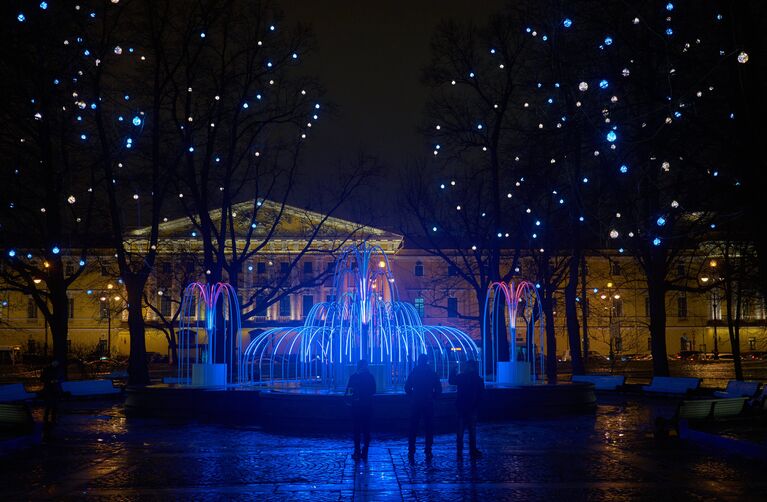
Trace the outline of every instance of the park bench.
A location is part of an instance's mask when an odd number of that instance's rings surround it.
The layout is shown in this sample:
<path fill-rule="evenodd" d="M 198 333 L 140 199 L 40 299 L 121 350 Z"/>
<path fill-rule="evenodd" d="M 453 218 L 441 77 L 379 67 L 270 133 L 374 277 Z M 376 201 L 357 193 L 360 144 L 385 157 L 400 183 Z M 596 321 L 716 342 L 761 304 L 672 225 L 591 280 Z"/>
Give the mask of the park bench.
<path fill-rule="evenodd" d="M 686 400 L 681 402 L 678 409 L 676 417 L 678 420 L 684 419 L 689 421 L 712 420 L 731 418 L 741 414 L 748 398 L 744 397 L 737 397 L 735 398 L 705 399 L 701 400 Z"/>
<path fill-rule="evenodd" d="M 592 374 L 588 375 L 573 375 L 571 379 L 572 382 L 578 382 L 593 383 L 595 390 L 616 390 L 624 385 L 625 381 L 625 376 L 621 375 L 595 375 Z"/>
<path fill-rule="evenodd" d="M 746 381 L 730 380 L 728 383 L 725 391 L 716 391 L 712 394 L 717 398 L 738 397 L 746 397 L 750 398 L 755 396 L 758 390 L 760 383 L 757 381 Z"/>
<path fill-rule="evenodd" d="M 702 423 L 733 419 L 742 415 L 748 398 L 744 397 L 731 398 L 690 400 L 685 400 L 680 403 L 674 415 L 670 420 L 660 417 L 656 420 L 656 436 L 666 437 L 668 433 L 668 427 L 672 426 L 679 436 L 682 429 L 686 429 L 688 423 Z"/>
<path fill-rule="evenodd" d="M 73 397 L 93 397 L 120 394 L 121 390 L 119 388 L 115 388 L 110 380 L 84 380 L 80 381 L 67 381 L 62 383 L 62 390 L 66 393 Z"/>
<path fill-rule="evenodd" d="M 34 398 L 35 394 L 26 391 L 22 383 L 13 383 L 15 384 L 0 385 L 0 402 L 4 403 L 18 401 L 22 401 Z"/>
<path fill-rule="evenodd" d="M 0 403 L 0 430 L 6 431 L 23 432 L 30 432 L 33 428 L 34 423 L 32 417 L 29 407 L 25 402 L 17 402 L 9 403 Z"/>
<path fill-rule="evenodd" d="M 648 393 L 662 395 L 684 395 L 699 388 L 702 379 L 689 377 L 654 377 L 649 385 L 642 386 L 642 390 Z"/>

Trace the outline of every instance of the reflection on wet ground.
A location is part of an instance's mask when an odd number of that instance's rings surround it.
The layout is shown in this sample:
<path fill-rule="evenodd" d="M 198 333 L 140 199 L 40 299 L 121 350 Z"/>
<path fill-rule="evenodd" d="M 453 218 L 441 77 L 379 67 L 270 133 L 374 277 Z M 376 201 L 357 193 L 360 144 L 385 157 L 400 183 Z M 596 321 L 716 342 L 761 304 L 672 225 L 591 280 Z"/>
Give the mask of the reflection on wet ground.
<path fill-rule="evenodd" d="M 546 500 L 695 499 L 730 498 L 742 500 L 767 498 L 764 464 L 683 441 L 656 442 L 650 433 L 655 415 L 671 416 L 675 408 L 675 401 L 636 402 L 615 397 L 600 405 L 594 415 L 479 425 L 479 445 L 486 455 L 477 461 L 456 457 L 453 435 L 437 435 L 433 461 L 426 461 L 420 450 L 411 464 L 408 460 L 405 437 L 376 436 L 367 461 L 356 464 L 351 457 L 351 441 L 342 437 L 297 437 L 269 435 L 255 428 L 167 422 L 163 420 L 125 418 L 121 405 L 107 402 L 65 403 L 55 439 L 49 444 L 36 444 L 1 457 L 0 478 L 4 500 L 50 498 L 60 499 L 177 500 L 239 499 L 280 500 Z"/>

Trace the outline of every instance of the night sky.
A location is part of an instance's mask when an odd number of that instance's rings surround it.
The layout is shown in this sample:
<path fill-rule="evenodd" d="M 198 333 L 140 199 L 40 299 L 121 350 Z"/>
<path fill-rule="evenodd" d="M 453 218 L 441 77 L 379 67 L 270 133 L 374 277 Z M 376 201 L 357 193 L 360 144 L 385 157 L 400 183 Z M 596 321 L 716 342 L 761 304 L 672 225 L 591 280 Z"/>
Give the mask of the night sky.
<path fill-rule="evenodd" d="M 490 14 L 502 8 L 505 2 L 500 0 L 473 2 L 454 0 L 364 2 L 347 0 L 322 1 L 312 0 L 291 0 L 282 4 L 288 25 L 298 21 L 312 25 L 317 41 L 317 51 L 304 60 L 306 71 L 318 76 L 327 88 L 327 98 L 338 106 L 338 116 L 321 120 L 308 145 L 307 163 L 312 170 L 332 172 L 339 161 L 347 161 L 362 149 L 367 153 L 376 154 L 386 169 L 377 184 L 387 187 L 387 196 L 396 184 L 395 173 L 406 160 L 430 152 L 416 131 L 427 96 L 427 89 L 420 84 L 421 69 L 429 62 L 431 37 L 440 20 L 450 18 L 466 21 L 472 19 L 480 23 Z"/>

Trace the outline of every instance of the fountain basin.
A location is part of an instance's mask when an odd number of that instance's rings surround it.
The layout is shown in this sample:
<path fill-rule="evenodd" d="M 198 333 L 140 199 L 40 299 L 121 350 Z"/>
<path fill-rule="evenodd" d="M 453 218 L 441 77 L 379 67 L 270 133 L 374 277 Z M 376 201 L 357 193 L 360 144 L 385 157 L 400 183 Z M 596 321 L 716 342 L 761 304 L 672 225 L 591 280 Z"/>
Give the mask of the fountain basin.
<path fill-rule="evenodd" d="M 126 414 L 177 419 L 260 426 L 269 431 L 292 434 L 313 433 L 343 433 L 351 431 L 350 409 L 343 394 L 323 390 L 291 389 L 279 390 L 250 387 L 235 387 L 211 389 L 166 385 L 153 385 L 148 387 L 126 389 Z M 479 416 L 481 421 L 502 421 L 594 412 L 596 400 L 592 383 L 564 383 L 554 385 L 502 386 L 490 386 L 486 389 Z M 407 434 L 410 400 L 403 392 L 375 394 L 373 405 L 373 430 L 379 432 Z M 455 391 L 445 391 L 435 402 L 435 431 L 443 433 L 453 431 L 455 424 Z"/>

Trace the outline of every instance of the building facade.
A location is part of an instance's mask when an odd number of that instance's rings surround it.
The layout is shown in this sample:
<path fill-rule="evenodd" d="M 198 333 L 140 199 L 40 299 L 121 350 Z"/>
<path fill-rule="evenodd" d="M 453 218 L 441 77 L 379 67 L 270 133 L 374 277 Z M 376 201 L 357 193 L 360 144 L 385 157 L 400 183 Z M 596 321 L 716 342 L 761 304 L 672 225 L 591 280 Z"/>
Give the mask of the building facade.
<path fill-rule="evenodd" d="M 479 341 L 481 312 L 475 290 L 446 261 L 423 250 L 408 247 L 400 235 L 338 219 L 329 219 L 307 249 L 306 229 L 323 216 L 290 207 L 266 245 L 243 263 L 237 275 L 238 293 L 244 307 L 243 336 L 246 342 L 250 335 L 273 326 L 300 324 L 315 303 L 333 301 L 335 293 L 332 283 L 333 256 L 345 246 L 364 239 L 379 246 L 388 254 L 400 300 L 412 303 L 427 325 L 455 325 Z M 633 258 L 606 252 L 586 257 L 587 278 L 578 300 L 586 304 L 589 350 L 602 355 L 626 356 L 649 354 L 649 302 L 642 274 Z M 71 352 L 85 357 L 96 354 L 127 355 L 129 345 L 124 290 L 111 253 L 105 249 L 88 258 L 88 266 L 69 290 L 69 342 Z M 155 271 L 147 286 L 144 314 L 147 324 L 147 351 L 167 356 L 171 328 L 177 328 L 181 294 L 188 282 L 205 281 L 206 273 L 200 260 L 201 244 L 188 220 L 182 219 L 163 223 Z M 688 265 L 676 271 L 691 291 L 670 291 L 666 297 L 667 326 L 666 337 L 668 354 L 691 351 L 728 353 L 731 349 L 722 290 L 705 286 L 716 273 L 716 258 L 690 256 Z M 43 353 L 50 350 L 50 337 L 46 321 L 30 297 L 4 289 L 0 283 L 0 346 L 19 346 L 22 352 Z M 742 351 L 767 351 L 767 325 L 763 298 L 743 299 L 740 343 Z M 558 356 L 567 358 L 568 351 L 562 290 L 554 295 L 554 314 Z M 531 268 L 522 257 L 516 280 L 532 277 Z M 76 273 L 80 256 L 64 261 L 67 276 Z M 140 248 L 144 230 L 135 231 L 131 245 Z M 242 223 L 268 227 L 269 211 L 263 211 L 264 221 Z M 583 309 L 579 309 L 579 320 L 583 326 Z"/>

